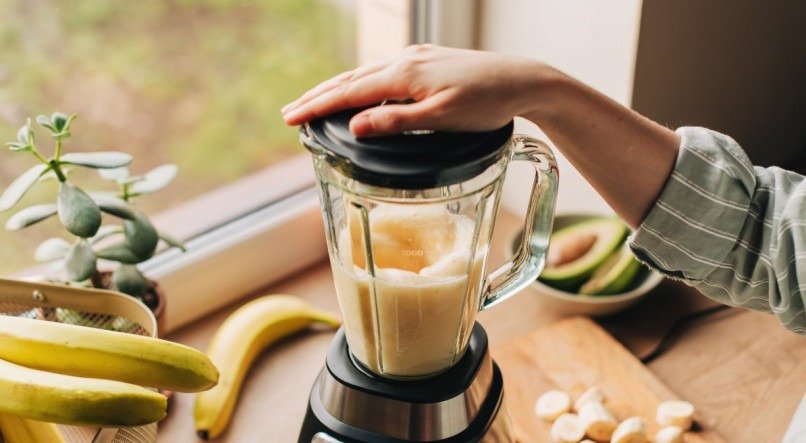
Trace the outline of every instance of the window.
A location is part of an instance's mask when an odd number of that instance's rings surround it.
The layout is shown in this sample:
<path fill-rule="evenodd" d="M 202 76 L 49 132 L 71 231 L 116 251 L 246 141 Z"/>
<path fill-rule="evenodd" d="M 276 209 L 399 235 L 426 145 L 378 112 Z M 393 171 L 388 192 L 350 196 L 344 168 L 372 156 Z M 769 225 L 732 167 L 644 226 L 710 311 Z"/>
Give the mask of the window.
<path fill-rule="evenodd" d="M 279 108 L 318 81 L 356 65 L 355 0 L 234 0 L 100 1 L 92 0 L 56 1 L 0 0 L 4 16 L 0 24 L 0 142 L 15 140 L 16 130 L 27 117 L 59 111 L 79 114 L 65 148 L 74 151 L 118 149 L 133 154 L 132 173 L 142 173 L 162 163 L 176 163 L 180 170 L 175 183 L 159 194 L 141 198 L 137 203 L 151 215 L 302 152 L 295 129 L 284 127 L 279 115 Z M 32 266 L 35 246 L 48 237 L 65 235 L 55 218 L 19 232 L 0 231 L 0 275 Z M 2 150 L 0 154 L 0 190 L 34 163 L 29 155 Z M 50 200 L 55 192 L 55 183 L 42 184 L 24 197 L 23 206 Z M 76 181 L 93 190 L 108 189 L 109 183 L 99 179 L 92 171 L 74 171 Z M 43 131 L 37 140 L 48 147 Z M 0 216 L 3 225 L 13 210 Z"/>
<path fill-rule="evenodd" d="M 138 266 L 145 275 L 158 281 L 167 294 L 166 333 L 326 258 L 323 228 L 310 160 L 299 144 L 296 130 L 283 126 L 278 108 L 316 83 L 346 69 L 389 56 L 411 43 L 429 40 L 461 47 L 467 43 L 439 33 L 444 19 L 467 21 L 465 0 L 261 0 L 176 0 L 140 2 L 77 0 L 73 2 L 0 0 L 0 6 L 8 18 L 0 23 L 0 138 L 11 140 L 24 117 L 56 111 L 79 113 L 68 148 L 72 150 L 119 149 L 134 154 L 132 173 L 142 173 L 162 163 L 173 162 L 180 166 L 177 181 L 159 194 L 138 201 L 159 228 L 185 241 L 189 251 L 165 250 Z M 54 218 L 21 232 L 8 233 L 0 229 L 0 273 L 47 274 L 54 271 L 31 266 L 33 248 L 47 237 L 65 234 Z M 24 156 L 0 150 L 0 190 L 33 163 Z M 38 185 L 22 202 L 26 206 L 50 199 L 55 191 L 55 183 Z M 93 190 L 108 185 L 90 171 L 74 171 L 76 180 Z M 0 225 L 9 217 L 0 213 Z"/>

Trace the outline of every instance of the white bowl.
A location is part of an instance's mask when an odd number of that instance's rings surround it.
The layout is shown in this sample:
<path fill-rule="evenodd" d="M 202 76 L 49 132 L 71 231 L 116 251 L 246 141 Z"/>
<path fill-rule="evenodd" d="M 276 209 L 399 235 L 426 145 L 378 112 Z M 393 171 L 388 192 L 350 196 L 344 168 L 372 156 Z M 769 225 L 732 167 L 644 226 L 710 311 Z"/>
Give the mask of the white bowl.
<path fill-rule="evenodd" d="M 631 290 L 620 294 L 595 296 L 585 296 L 560 290 L 549 286 L 538 280 L 529 287 L 539 294 L 552 309 L 567 315 L 582 315 L 594 317 L 600 317 L 616 313 L 634 304 L 656 287 L 663 280 L 663 276 L 656 271 L 644 269 L 641 282 Z M 554 222 L 554 230 L 592 218 L 599 217 L 602 215 L 573 213 L 556 216 Z M 506 241 L 507 253 L 511 256 L 521 239 L 522 231 L 518 230 Z"/>

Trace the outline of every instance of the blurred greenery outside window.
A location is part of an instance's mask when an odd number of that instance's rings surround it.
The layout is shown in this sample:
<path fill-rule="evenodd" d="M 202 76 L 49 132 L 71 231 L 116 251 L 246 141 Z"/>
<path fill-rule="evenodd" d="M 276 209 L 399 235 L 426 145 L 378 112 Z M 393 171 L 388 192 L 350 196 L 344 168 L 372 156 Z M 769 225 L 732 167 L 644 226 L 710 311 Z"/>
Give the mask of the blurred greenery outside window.
<path fill-rule="evenodd" d="M 355 66 L 355 0 L 68 0 L 0 0 L 0 142 L 12 141 L 26 117 L 58 111 L 79 114 L 66 145 L 66 151 L 122 150 L 135 156 L 129 170 L 136 175 L 168 161 L 180 167 L 176 181 L 164 191 L 138 200 L 138 205 L 152 214 L 302 152 L 295 129 L 284 126 L 279 113 L 280 107 L 325 78 Z M 32 266 L 35 247 L 46 238 L 64 234 L 55 217 L 18 233 L 0 230 L 0 276 Z M 34 163 L 32 156 L 1 149 L 0 154 L 0 191 Z M 17 208 L 52 200 L 57 184 L 53 181 L 36 186 Z M 73 171 L 72 178 L 89 190 L 112 190 L 112 183 L 100 180 L 92 171 Z M 44 131 L 38 131 L 39 144 L 49 156 L 51 143 Z M 0 215 L 0 226 L 14 213 L 14 209 Z"/>

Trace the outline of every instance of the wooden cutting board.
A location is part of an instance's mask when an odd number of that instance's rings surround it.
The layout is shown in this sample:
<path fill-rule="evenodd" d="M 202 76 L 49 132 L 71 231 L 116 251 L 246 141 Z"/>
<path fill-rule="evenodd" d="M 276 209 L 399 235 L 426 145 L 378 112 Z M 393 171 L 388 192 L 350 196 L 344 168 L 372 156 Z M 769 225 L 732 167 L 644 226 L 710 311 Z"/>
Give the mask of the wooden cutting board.
<path fill-rule="evenodd" d="M 572 317 L 542 328 L 524 337 L 493 348 L 491 354 L 502 370 L 505 382 L 505 397 L 519 438 L 525 442 L 550 442 L 550 423 L 540 420 L 534 413 L 535 400 L 543 393 L 551 389 L 560 389 L 569 393 L 573 400 L 589 387 L 598 386 L 605 392 L 608 407 L 619 420 L 638 415 L 647 419 L 650 439 L 659 428 L 655 421 L 656 406 L 663 400 L 680 399 L 647 368 L 618 342 L 591 320 L 583 317 Z M 705 424 L 709 422 L 700 412 L 696 412 L 694 429 L 686 433 L 685 442 L 690 443 L 717 443 L 725 441 Z"/>

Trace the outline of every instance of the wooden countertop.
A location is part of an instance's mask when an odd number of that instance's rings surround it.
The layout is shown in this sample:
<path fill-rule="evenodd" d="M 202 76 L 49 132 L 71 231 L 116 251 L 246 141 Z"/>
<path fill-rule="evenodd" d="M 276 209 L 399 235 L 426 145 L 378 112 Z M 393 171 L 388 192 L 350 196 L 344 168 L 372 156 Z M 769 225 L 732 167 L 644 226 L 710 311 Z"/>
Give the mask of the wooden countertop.
<path fill-rule="evenodd" d="M 644 300 L 627 311 L 601 323 L 639 357 L 650 355 L 660 344 L 660 354 L 647 365 L 668 386 L 684 399 L 691 401 L 726 441 L 754 443 L 780 441 L 806 388 L 806 340 L 787 331 L 770 315 L 732 308 L 699 317 L 690 313 L 713 307 L 713 303 L 686 286 L 666 281 Z M 218 441 L 227 442 L 295 442 L 306 409 L 309 390 L 322 365 L 332 336 L 331 332 L 315 332 L 290 338 L 267 351 L 255 364 L 244 387 L 236 412 L 228 430 Z M 481 313 L 478 319 L 486 329 L 492 346 L 520 336 L 563 316 L 547 307 L 539 295 L 529 289 L 488 311 Z M 257 294 L 290 293 L 306 298 L 321 308 L 339 312 L 329 264 L 323 262 Z M 192 416 L 193 395 L 179 393 L 172 400 L 168 418 L 160 424 L 159 441 L 173 443 L 196 442 Z M 204 349 L 218 325 L 238 306 L 233 305 L 170 335 L 169 339 Z M 491 264 L 502 261 L 504 240 L 521 222 L 504 214 L 499 219 L 494 237 Z M 678 318 L 685 315 L 689 318 L 671 328 L 672 334 L 662 340 Z"/>

